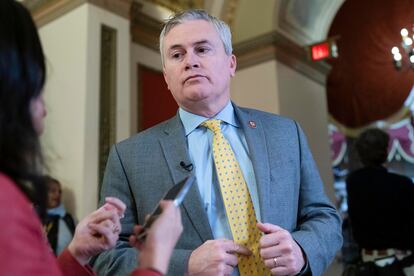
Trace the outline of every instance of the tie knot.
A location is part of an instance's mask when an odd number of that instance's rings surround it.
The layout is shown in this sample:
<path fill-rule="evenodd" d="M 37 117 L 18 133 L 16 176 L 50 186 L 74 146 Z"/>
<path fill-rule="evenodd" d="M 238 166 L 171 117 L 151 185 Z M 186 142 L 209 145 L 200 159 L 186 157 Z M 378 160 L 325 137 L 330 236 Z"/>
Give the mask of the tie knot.
<path fill-rule="evenodd" d="M 213 119 L 205 121 L 201 124 L 201 125 L 209 129 L 215 134 L 221 133 L 221 128 L 220 126 L 222 121 L 217 119 Z"/>

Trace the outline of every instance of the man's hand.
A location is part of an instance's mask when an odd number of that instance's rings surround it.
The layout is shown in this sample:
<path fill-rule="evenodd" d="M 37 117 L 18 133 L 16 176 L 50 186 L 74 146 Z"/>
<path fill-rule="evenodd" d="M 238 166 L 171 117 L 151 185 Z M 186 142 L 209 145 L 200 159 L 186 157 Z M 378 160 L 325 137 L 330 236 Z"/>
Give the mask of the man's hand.
<path fill-rule="evenodd" d="M 258 223 L 257 226 L 259 230 L 266 234 L 261 237 L 259 244 L 260 250 L 260 254 L 265 264 L 271 271 L 272 275 L 297 275 L 305 265 L 305 260 L 304 255 L 300 247 L 292 237 L 288 231 L 278 226 L 267 223 Z"/>
<path fill-rule="evenodd" d="M 234 241 L 222 239 L 220 240 L 211 240 L 207 241 L 202 245 L 193 251 L 189 260 L 189 275 L 206 275 L 215 275 L 219 276 L 226 275 L 231 275 L 235 266 L 237 265 L 238 261 L 236 253 L 248 256 L 251 254 L 250 250 L 243 246 L 235 243 Z"/>

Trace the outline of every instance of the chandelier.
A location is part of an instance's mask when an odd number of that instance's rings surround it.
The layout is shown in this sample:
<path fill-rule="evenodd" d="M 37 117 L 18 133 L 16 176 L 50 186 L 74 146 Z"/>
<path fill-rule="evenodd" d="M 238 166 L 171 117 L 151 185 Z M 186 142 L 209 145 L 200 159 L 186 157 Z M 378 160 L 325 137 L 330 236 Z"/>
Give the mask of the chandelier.
<path fill-rule="evenodd" d="M 393 55 L 393 58 L 394 64 L 397 69 L 401 69 L 401 68 L 406 61 L 403 60 L 408 59 L 409 64 L 410 64 L 412 69 L 414 69 L 414 50 L 413 46 L 414 34 L 411 34 L 411 38 L 409 32 L 406 28 L 402 28 L 400 32 L 402 40 L 401 43 L 402 52 L 398 46 L 394 46 L 391 51 Z M 412 30 L 414 33 L 414 24 Z"/>

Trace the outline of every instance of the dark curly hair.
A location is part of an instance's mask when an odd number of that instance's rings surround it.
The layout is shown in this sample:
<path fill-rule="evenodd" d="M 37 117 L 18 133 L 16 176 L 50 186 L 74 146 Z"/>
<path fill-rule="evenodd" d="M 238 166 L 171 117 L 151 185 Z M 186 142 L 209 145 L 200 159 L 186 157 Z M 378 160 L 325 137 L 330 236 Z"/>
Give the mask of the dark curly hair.
<path fill-rule="evenodd" d="M 376 128 L 374 129 L 368 129 L 361 133 L 356 142 L 355 146 L 361 161 L 364 166 L 379 166 L 386 162 L 387 156 L 387 152 L 389 140 L 389 136 L 386 132 Z"/>
<path fill-rule="evenodd" d="M 34 23 L 28 10 L 19 3 L 13 0 L 0 0 L 0 7 L 0 127 L 0 171 L 9 176 L 29 199 L 41 210 L 40 215 L 44 214 L 46 198 L 46 192 L 41 175 L 44 166 L 38 135 L 32 122 L 30 107 L 32 101 L 41 95 L 45 80 L 45 60 L 39 37 Z"/>

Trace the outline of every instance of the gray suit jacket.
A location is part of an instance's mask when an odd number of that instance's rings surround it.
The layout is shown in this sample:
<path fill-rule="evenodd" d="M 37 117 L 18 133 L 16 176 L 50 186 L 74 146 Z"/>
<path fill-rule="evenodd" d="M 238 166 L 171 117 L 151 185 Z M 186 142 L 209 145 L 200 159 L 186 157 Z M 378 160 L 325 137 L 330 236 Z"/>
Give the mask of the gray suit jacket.
<path fill-rule="evenodd" d="M 276 115 L 255 110 L 237 107 L 233 103 L 237 118 L 244 131 L 255 173 L 259 197 L 262 222 L 272 223 L 288 230 L 305 251 L 312 275 L 321 275 L 331 261 L 342 243 L 341 222 L 336 210 L 329 201 L 323 191 L 323 185 L 307 144 L 305 136 L 296 122 Z M 127 239 L 134 225 L 143 223 L 146 214 L 150 213 L 167 189 L 184 179 L 190 173 L 180 166 L 180 162 L 191 163 L 183 126 L 178 115 L 173 118 L 117 144 L 111 149 L 103 182 L 101 197 L 116 196 L 126 203 L 127 209 L 122 225 L 121 238 L 115 249 L 102 253 L 94 262 L 94 269 L 101 275 L 126 275 L 137 266 L 137 251 L 128 246 Z M 213 237 L 206 214 L 202 207 L 201 199 L 197 185 L 193 185 L 181 208 L 184 230 L 173 254 L 168 275 L 184 275 L 192 251 Z M 250 122 L 255 122 L 256 126 L 252 127 Z"/>

